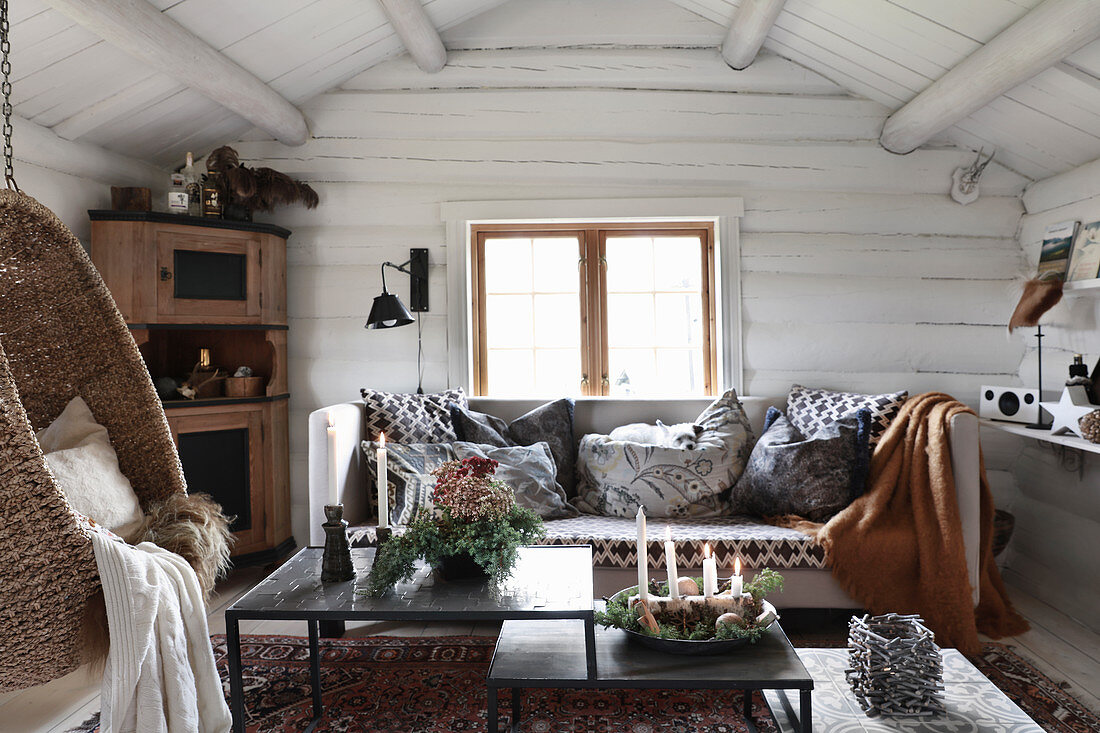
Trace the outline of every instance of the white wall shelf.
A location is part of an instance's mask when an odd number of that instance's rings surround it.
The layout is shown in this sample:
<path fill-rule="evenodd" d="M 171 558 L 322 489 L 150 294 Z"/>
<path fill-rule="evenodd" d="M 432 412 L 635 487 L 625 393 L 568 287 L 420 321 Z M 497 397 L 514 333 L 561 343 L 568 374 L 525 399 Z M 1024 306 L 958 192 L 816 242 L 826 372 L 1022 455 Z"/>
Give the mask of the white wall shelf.
<path fill-rule="evenodd" d="M 1053 435 L 1048 431 L 1031 429 L 1021 424 L 998 421 L 987 419 L 980 419 L 980 426 L 992 428 L 1015 435 L 1076 449 L 1083 451 L 1100 454 L 1100 444 L 1094 444 L 1073 434 Z"/>
<path fill-rule="evenodd" d="M 1095 294 L 1100 293 L 1100 278 L 1074 281 L 1064 283 L 1063 288 L 1063 294 L 1069 296 Z"/>

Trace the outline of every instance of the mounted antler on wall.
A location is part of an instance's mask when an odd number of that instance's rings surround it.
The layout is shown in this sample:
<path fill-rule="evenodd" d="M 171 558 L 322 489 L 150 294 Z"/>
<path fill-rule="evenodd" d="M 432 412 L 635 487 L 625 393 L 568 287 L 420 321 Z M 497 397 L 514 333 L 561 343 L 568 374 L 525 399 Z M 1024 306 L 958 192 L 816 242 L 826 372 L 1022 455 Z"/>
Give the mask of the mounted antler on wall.
<path fill-rule="evenodd" d="M 985 148 L 980 148 L 973 163 L 969 166 L 956 168 L 952 177 L 952 187 L 950 193 L 953 200 L 962 205 L 966 205 L 978 199 L 979 195 L 979 181 L 984 171 L 995 155 L 995 150 L 983 162 L 982 158 Z"/>

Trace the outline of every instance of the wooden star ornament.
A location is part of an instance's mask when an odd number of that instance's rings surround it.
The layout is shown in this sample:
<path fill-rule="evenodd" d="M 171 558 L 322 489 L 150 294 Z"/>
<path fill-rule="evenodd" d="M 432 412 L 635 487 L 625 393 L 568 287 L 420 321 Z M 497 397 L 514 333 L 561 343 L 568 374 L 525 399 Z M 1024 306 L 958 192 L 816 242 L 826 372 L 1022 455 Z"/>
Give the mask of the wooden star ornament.
<path fill-rule="evenodd" d="M 1089 402 L 1086 388 L 1082 386 L 1069 386 L 1064 388 L 1059 402 L 1040 402 L 1041 407 L 1051 414 L 1054 419 L 1050 434 L 1055 435 L 1072 432 L 1080 437 L 1084 437 L 1079 424 L 1080 419 L 1098 407 Z"/>

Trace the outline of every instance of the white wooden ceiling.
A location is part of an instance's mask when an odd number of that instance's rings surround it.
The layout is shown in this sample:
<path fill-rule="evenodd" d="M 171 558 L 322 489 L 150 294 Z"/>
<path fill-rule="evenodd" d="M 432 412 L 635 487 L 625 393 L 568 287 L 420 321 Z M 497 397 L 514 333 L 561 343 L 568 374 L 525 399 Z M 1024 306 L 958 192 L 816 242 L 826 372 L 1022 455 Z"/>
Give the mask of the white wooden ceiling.
<path fill-rule="evenodd" d="M 163 75 L 151 72 L 39 0 L 11 0 L 15 112 L 69 139 L 83 141 L 164 166 L 178 163 L 186 149 L 200 153 L 243 136 L 251 127 L 246 121 Z M 764 47 L 820 74 L 853 93 L 896 109 L 1041 0 L 788 0 Z M 335 87 L 404 50 L 374 0 L 151 0 L 153 5 L 297 105 Z M 450 49 L 479 49 L 611 46 L 714 47 L 720 43 L 738 0 L 510 0 L 425 0 L 425 9 Z M 997 160 L 1031 179 L 1041 179 L 1100 157 L 1100 45 L 1098 41 L 1005 95 L 946 132 L 942 138 L 966 147 L 997 148 Z"/>

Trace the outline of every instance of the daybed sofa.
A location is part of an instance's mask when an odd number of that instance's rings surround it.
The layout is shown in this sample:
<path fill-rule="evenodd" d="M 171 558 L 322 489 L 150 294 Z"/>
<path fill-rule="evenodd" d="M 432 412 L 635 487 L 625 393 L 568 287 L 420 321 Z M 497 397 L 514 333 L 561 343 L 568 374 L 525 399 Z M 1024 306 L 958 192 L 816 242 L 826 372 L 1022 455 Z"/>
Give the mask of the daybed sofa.
<path fill-rule="evenodd" d="M 756 568 L 771 567 L 786 577 L 785 590 L 774 598 L 780 608 L 854 608 L 860 606 L 834 580 L 819 548 L 798 531 L 777 528 L 746 516 L 702 520 L 650 519 L 650 561 L 662 557 L 663 524 L 667 523 L 677 544 L 680 568 L 699 569 L 705 541 L 711 543 L 721 568 L 730 568 L 734 555 L 739 555 L 751 576 Z M 331 418 L 337 436 L 338 488 L 354 545 L 369 546 L 374 542 L 373 521 L 367 515 L 367 473 L 360 445 L 364 431 L 363 402 L 355 401 L 322 408 L 309 416 L 309 469 L 310 545 L 323 545 L 323 506 L 329 499 L 327 429 Z M 546 521 L 546 544 L 588 544 L 594 548 L 594 590 L 599 597 L 636 582 L 635 525 L 633 518 L 584 516 Z M 711 398 L 660 399 L 577 398 L 574 413 L 575 439 L 589 433 L 605 433 L 622 424 L 660 420 L 670 424 L 693 420 L 711 402 Z M 979 433 L 977 417 L 965 413 L 952 420 L 950 435 L 953 471 L 962 523 L 968 571 L 977 604 L 979 532 Z M 469 397 L 470 407 L 510 421 L 542 404 L 543 400 Z M 740 398 L 758 439 L 769 406 L 785 409 L 786 398 L 744 397 Z"/>

